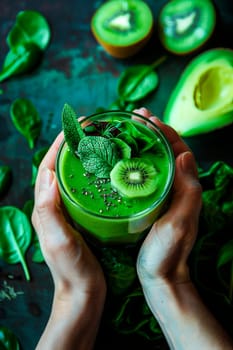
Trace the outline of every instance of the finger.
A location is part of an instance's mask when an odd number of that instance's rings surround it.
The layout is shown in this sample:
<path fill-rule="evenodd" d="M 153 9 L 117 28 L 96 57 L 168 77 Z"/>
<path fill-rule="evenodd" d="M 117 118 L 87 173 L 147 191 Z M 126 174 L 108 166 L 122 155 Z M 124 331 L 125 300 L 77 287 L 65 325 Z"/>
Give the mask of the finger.
<path fill-rule="evenodd" d="M 198 229 L 199 216 L 202 202 L 201 193 L 202 193 L 200 184 L 198 180 L 195 162 L 194 158 L 191 152 L 183 152 L 176 160 L 176 172 L 173 192 L 170 205 L 166 213 L 158 220 L 154 224 L 150 233 L 146 239 L 146 243 L 147 247 L 152 247 L 150 251 L 152 262 L 154 252 L 153 245 L 153 241 L 156 240 L 159 247 L 160 247 L 156 254 L 158 260 L 161 255 L 161 262 L 163 259 L 164 251 L 170 251 L 171 265 L 167 258 L 165 266 L 174 266 L 175 262 L 182 262 L 180 272 L 183 277 L 186 270 L 183 270 L 184 264 L 192 248 L 195 241 Z"/>
<path fill-rule="evenodd" d="M 55 161 L 57 153 L 59 149 L 61 143 L 64 137 L 64 135 L 62 131 L 56 138 L 53 143 L 50 147 L 46 154 L 42 160 L 38 169 L 37 177 L 35 185 L 35 197 L 37 197 L 38 191 L 38 187 L 40 183 L 40 177 L 42 169 L 47 168 L 51 170 L 54 170 L 55 168 Z"/>
<path fill-rule="evenodd" d="M 41 171 L 39 180 L 38 185 L 38 189 L 37 196 L 35 199 L 35 203 L 32 216 L 32 221 L 40 240 L 51 242 L 55 249 L 56 244 L 61 245 L 67 238 L 65 232 L 68 225 L 63 214 L 61 204 L 61 200 L 58 189 L 56 180 L 55 173 L 49 169 L 44 167 Z M 54 235 L 56 235 L 56 240 L 54 240 Z"/>
<path fill-rule="evenodd" d="M 152 114 L 147 108 L 143 107 L 142 107 L 138 109 L 134 109 L 134 111 L 133 112 L 137 114 L 142 115 L 144 118 L 149 119 Z M 141 119 L 136 117 L 137 116 L 133 116 L 132 119 L 137 120 L 138 118 L 141 123 L 142 121 Z"/>
<path fill-rule="evenodd" d="M 176 162 L 176 172 L 173 191 L 172 200 L 169 211 L 170 216 L 175 218 L 183 218 L 181 221 L 185 222 L 185 217 L 188 220 L 192 220 L 193 222 L 198 221 L 199 215 L 201 209 L 202 201 L 202 191 L 201 186 L 198 180 L 198 174 L 195 160 L 192 153 L 188 151 L 181 154 L 177 157 Z"/>
<path fill-rule="evenodd" d="M 182 139 L 174 129 L 168 125 L 167 125 L 161 121 L 158 117 L 152 116 L 148 119 L 151 121 L 159 127 L 162 131 L 168 140 L 171 145 L 172 146 L 175 157 L 176 157 L 180 154 L 187 151 L 190 151 L 190 148 L 188 146 Z"/>
<path fill-rule="evenodd" d="M 44 166 L 40 171 L 40 175 L 37 179 L 37 191 L 35 191 L 35 203 L 33 211 L 32 218 L 33 223 L 36 227 L 36 229 L 39 233 L 43 231 L 43 229 L 41 226 L 41 217 L 43 221 L 49 221 L 50 217 L 52 218 L 57 209 L 60 205 L 60 199 L 57 187 L 56 180 L 54 172 Z"/>

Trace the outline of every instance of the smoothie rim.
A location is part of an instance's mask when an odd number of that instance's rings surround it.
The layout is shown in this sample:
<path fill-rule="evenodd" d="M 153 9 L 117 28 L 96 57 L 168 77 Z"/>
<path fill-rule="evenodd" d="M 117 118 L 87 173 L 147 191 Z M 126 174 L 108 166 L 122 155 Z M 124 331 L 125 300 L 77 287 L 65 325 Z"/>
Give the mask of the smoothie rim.
<path fill-rule="evenodd" d="M 143 216 L 157 207 L 161 203 L 165 200 L 170 191 L 174 181 L 175 171 L 175 159 L 173 151 L 171 146 L 169 142 L 164 134 L 160 128 L 154 123 L 138 113 L 125 111 L 115 110 L 110 110 L 97 113 L 85 117 L 81 120 L 81 124 L 88 120 L 92 118 L 104 116 L 108 116 L 110 113 L 118 115 L 130 116 L 135 115 L 133 116 L 139 117 L 145 121 L 151 124 L 156 131 L 166 150 L 169 162 L 168 176 L 164 190 L 160 197 L 155 201 L 153 201 L 151 206 L 141 211 L 131 215 L 118 216 L 114 216 L 99 214 L 91 210 L 89 210 L 79 202 L 76 201 L 72 198 L 62 182 L 59 167 L 59 160 L 64 146 L 68 147 L 64 138 L 60 145 L 56 156 L 55 167 L 55 174 L 56 172 L 59 187 L 62 189 L 62 194 L 76 207 L 92 216 L 109 220 L 116 220 L 116 221 Z M 135 119 L 134 122 L 138 122 Z"/>

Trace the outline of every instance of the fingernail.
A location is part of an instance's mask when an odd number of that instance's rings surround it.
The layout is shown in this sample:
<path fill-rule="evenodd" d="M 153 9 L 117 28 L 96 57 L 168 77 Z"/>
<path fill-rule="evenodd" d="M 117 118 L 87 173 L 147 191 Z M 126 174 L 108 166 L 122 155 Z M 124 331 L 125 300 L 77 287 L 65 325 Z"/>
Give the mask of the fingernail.
<path fill-rule="evenodd" d="M 40 176 L 40 183 L 39 190 L 45 190 L 49 189 L 52 183 L 54 178 L 54 174 L 51 170 L 46 167 L 42 169 Z"/>
<path fill-rule="evenodd" d="M 135 113 L 141 114 L 146 117 L 148 118 L 150 117 L 152 113 L 146 108 L 145 107 L 141 107 L 139 108 L 134 110 Z"/>
<path fill-rule="evenodd" d="M 154 116 L 152 116 L 148 119 L 151 120 L 153 122 L 159 122 L 161 125 L 162 122 L 159 118 L 159 117 L 152 115 Z"/>
<path fill-rule="evenodd" d="M 182 171 L 187 174 L 188 173 L 196 177 L 197 177 L 198 174 L 197 169 L 196 163 L 193 154 L 191 152 L 187 151 L 188 152 L 184 152 L 182 156 L 181 163 Z"/>

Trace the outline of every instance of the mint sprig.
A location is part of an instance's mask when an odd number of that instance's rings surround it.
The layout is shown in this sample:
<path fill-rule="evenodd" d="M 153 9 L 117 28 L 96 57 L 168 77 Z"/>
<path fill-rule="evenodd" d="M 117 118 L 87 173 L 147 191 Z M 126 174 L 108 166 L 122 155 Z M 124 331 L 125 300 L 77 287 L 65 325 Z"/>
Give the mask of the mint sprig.
<path fill-rule="evenodd" d="M 81 127 L 80 123 L 78 122 L 76 113 L 73 108 L 69 105 L 65 103 L 62 113 L 62 123 L 64 134 L 65 139 L 68 145 L 68 146 L 73 153 L 77 152 L 79 142 L 84 136 L 85 138 L 85 134 Z"/>
<path fill-rule="evenodd" d="M 86 171 L 100 178 L 109 178 L 110 172 L 114 166 L 119 160 L 119 158 L 116 144 L 115 144 L 108 139 L 104 137 L 100 136 L 86 136 L 80 140 L 78 147 L 77 155 L 79 156 L 82 163 Z"/>
<path fill-rule="evenodd" d="M 65 104 L 63 109 L 62 116 L 62 121 L 65 140 L 69 148 L 74 155 L 80 158 L 80 162 L 81 161 L 84 168 L 88 173 L 93 174 L 97 177 L 102 178 L 110 178 L 110 172 L 119 159 L 119 151 L 116 143 L 110 140 L 109 138 L 101 136 L 86 136 L 86 135 L 78 121 L 76 113 L 70 105 Z"/>

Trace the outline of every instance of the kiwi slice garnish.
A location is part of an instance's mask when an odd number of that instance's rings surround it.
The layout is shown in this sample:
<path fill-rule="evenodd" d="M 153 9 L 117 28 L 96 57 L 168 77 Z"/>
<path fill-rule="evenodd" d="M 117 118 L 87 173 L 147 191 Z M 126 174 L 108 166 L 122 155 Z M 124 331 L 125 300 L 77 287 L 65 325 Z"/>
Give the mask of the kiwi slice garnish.
<path fill-rule="evenodd" d="M 116 163 L 110 174 L 112 188 L 116 190 L 123 196 L 131 198 L 138 197 L 143 197 L 147 196 L 151 194 L 156 191 L 157 185 L 157 172 L 152 162 L 146 159 L 136 158 L 129 159 L 123 159 Z"/>
<path fill-rule="evenodd" d="M 141 49 L 147 42 L 152 35 L 153 27 L 153 15 L 151 10 L 147 3 L 141 0 L 112 0 L 104 3 L 99 7 L 93 15 L 91 22 L 91 29 L 96 39 L 104 48 L 111 55 L 118 58 L 125 58 L 133 55 Z"/>

